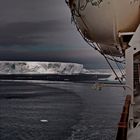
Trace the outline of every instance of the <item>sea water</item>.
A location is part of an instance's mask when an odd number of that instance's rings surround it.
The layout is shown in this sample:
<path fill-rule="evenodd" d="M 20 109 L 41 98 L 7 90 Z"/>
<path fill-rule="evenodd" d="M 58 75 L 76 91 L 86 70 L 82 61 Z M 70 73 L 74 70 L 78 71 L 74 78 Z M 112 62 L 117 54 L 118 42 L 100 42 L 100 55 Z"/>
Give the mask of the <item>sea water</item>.
<path fill-rule="evenodd" d="M 114 87 L 104 87 L 100 90 L 95 90 L 93 83 L 83 83 L 61 82 L 48 82 L 12 81 L 1 81 L 0 84 L 0 140 L 115 140 L 116 135 L 117 131 L 117 125 L 119 121 L 122 108 L 124 102 L 125 96 L 124 92 L 122 88 Z"/>

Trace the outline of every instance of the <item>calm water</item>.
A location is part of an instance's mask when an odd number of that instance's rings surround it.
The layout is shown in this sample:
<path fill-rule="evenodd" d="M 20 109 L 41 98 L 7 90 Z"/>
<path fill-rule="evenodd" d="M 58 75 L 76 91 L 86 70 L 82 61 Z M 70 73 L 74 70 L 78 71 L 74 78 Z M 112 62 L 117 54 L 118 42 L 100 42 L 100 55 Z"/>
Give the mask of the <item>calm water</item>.
<path fill-rule="evenodd" d="M 55 83 L 33 82 L 35 83 L 27 82 L 12 82 L 0 82 L 0 140 L 115 140 L 115 137 L 117 129 L 117 124 L 119 120 L 125 95 L 123 93 L 123 89 L 117 88 L 105 87 L 100 91 L 94 90 L 93 86 L 92 84 L 78 83 Z"/>

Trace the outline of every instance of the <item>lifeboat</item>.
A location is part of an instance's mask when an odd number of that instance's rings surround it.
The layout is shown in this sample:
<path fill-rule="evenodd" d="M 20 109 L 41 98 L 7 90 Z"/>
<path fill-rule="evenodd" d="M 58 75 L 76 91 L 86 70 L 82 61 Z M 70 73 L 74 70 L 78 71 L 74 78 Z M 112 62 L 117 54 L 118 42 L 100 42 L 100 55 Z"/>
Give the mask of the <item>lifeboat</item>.
<path fill-rule="evenodd" d="M 126 42 L 130 39 L 140 23 L 140 0 L 70 0 L 67 2 L 70 8 L 74 22 L 75 22 L 76 26 L 82 35 L 83 37 L 92 42 L 95 42 L 99 44 L 102 51 L 104 53 L 108 55 L 117 56 L 121 56 L 124 51 L 128 46 L 125 46 L 125 40 Z"/>

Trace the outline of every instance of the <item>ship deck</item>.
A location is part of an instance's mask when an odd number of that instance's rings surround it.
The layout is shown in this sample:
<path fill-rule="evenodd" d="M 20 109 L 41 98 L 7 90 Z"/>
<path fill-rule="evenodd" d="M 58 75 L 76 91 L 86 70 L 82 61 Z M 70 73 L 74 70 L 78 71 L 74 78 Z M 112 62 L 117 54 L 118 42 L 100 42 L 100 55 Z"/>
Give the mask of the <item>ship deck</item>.
<path fill-rule="evenodd" d="M 127 140 L 140 140 L 140 84 L 138 85 L 137 85 L 135 94 L 134 99 L 134 104 L 135 102 L 134 107 L 134 126 L 136 126 L 132 129 L 129 129 L 127 135 Z"/>
<path fill-rule="evenodd" d="M 134 98 L 134 103 L 135 101 L 134 108 L 134 115 L 135 123 L 138 124 L 136 123 L 140 122 L 140 83 L 138 86 L 137 84 L 136 91 Z"/>

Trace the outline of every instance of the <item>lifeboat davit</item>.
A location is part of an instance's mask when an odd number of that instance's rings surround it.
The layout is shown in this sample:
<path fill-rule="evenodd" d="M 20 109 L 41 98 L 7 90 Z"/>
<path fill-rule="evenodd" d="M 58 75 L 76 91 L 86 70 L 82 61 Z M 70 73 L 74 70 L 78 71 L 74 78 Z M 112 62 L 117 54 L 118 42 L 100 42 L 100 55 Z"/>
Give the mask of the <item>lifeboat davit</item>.
<path fill-rule="evenodd" d="M 122 54 L 122 50 L 126 48 L 125 47 L 121 45 L 121 35 L 130 35 L 134 33 L 140 23 L 140 0 L 69 0 L 67 2 L 71 10 L 72 16 L 75 23 L 77 27 L 80 31 L 84 37 L 93 42 L 99 43 L 101 48 L 104 53 L 110 55 L 119 56 Z M 126 39 L 127 41 L 127 36 Z"/>

